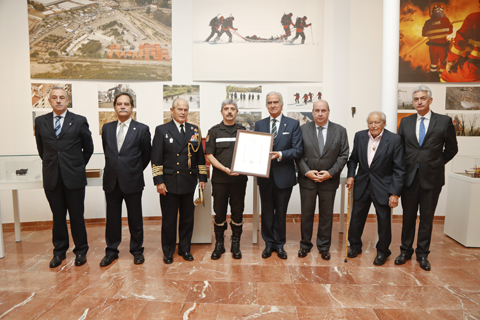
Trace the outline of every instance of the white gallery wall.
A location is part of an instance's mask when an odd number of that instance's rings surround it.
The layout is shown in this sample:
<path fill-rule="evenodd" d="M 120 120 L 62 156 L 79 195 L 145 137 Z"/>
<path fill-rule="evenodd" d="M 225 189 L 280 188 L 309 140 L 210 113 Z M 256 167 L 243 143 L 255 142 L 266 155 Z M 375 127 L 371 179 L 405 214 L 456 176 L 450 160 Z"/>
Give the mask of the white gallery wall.
<path fill-rule="evenodd" d="M 382 50 L 382 0 L 324 0 L 324 41 L 323 84 L 323 98 L 329 102 L 331 110 L 330 120 L 347 127 L 351 149 L 354 132 L 367 128 L 365 119 L 370 111 L 381 110 L 382 81 L 381 76 Z M 27 5 L 26 0 L 0 0 L 0 92 L 3 102 L 0 120 L 0 155 L 14 155 L 37 154 L 32 128 L 32 117 L 28 42 Z M 172 82 L 158 82 L 122 81 L 135 84 L 137 99 L 137 120 L 150 126 L 152 136 L 156 126 L 163 122 L 162 95 L 163 84 L 200 84 L 201 112 L 201 129 L 205 137 L 209 128 L 221 121 L 220 105 L 225 96 L 225 86 L 237 82 L 192 82 L 192 0 L 173 0 L 172 53 Z M 99 83 L 121 83 L 108 81 L 72 80 L 44 81 L 72 83 L 73 101 L 73 112 L 86 116 L 89 121 L 95 147 L 95 153 L 102 153 L 101 140 L 99 133 L 97 92 Z M 21 222 L 51 220 L 51 213 L 43 190 L 21 190 L 19 194 L 20 200 Z M 85 219 L 105 218 L 104 197 L 102 187 L 87 187 L 85 205 Z M 144 191 L 143 202 L 145 216 L 161 216 L 159 200 L 151 178 L 151 171 L 148 167 L 145 173 L 146 186 Z M 11 192 L 1 191 L 0 196 L 0 212 L 3 223 L 13 223 Z M 431 84 L 434 96 L 433 108 L 435 112 L 445 113 L 445 84 Z M 263 93 L 275 90 L 287 95 L 289 86 L 303 83 L 269 82 L 250 82 L 254 84 L 261 84 Z M 478 149 L 478 138 L 460 137 L 459 141 L 460 153 L 471 154 L 473 149 Z M 300 214 L 300 199 L 297 185 L 290 200 L 289 214 Z M 253 178 L 249 178 L 245 214 L 252 214 Z M 446 186 L 441 195 L 436 215 L 445 216 Z M 292 57 L 291 65 L 278 65 L 278 72 L 283 73 L 295 66 L 295 60 L 301 57 Z M 338 190 L 334 213 L 340 212 L 340 192 Z M 357 114 L 352 119 L 350 107 L 356 107 Z M 102 164 L 90 163 L 89 168 L 98 168 Z M 210 29 L 205 22 L 205 35 L 209 35 Z M 396 208 L 394 214 L 401 214 L 401 208 Z M 263 107 L 262 117 L 269 115 Z M 284 107 L 284 113 L 291 111 Z M 32 82 L 41 82 L 37 78 Z"/>

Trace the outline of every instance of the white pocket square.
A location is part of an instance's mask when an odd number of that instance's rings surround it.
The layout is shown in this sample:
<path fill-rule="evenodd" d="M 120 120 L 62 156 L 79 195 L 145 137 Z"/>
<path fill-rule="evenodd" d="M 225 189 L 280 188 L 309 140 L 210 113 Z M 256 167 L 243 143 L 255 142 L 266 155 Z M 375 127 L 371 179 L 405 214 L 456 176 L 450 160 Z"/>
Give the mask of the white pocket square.
<path fill-rule="evenodd" d="M 284 135 L 289 134 L 289 132 L 283 132 Z"/>

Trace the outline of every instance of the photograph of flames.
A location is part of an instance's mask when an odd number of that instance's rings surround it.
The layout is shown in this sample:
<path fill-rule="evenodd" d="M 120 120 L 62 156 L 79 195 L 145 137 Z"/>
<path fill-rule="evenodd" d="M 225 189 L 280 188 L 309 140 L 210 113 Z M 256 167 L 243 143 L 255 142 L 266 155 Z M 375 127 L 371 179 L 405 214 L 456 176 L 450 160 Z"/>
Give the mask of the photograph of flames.
<path fill-rule="evenodd" d="M 474 0 L 445 0 L 441 1 L 425 0 L 400 0 L 400 35 L 399 58 L 399 82 L 480 82 L 480 1 Z"/>

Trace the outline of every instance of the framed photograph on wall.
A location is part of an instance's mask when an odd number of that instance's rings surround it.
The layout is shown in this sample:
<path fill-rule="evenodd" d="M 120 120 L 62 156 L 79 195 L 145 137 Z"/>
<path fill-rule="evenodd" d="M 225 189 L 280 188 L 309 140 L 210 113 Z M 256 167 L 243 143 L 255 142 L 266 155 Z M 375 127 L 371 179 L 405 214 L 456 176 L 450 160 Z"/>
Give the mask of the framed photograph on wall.
<path fill-rule="evenodd" d="M 301 0 L 297 1 L 279 0 L 270 0 L 256 1 L 252 0 L 236 1 L 212 0 L 194 0 L 193 5 L 192 38 L 193 46 L 193 72 L 192 77 L 194 81 L 282 81 L 289 82 L 300 81 L 323 82 L 323 0 Z M 291 23 L 285 22 L 286 15 Z"/>

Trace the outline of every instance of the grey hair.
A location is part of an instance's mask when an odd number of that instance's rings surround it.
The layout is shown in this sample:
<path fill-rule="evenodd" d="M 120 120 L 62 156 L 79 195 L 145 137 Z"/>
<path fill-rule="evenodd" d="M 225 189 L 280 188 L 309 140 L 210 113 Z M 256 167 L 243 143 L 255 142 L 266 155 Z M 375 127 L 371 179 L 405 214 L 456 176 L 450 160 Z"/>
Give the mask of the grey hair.
<path fill-rule="evenodd" d="M 381 111 L 373 111 L 371 112 L 370 112 L 366 120 L 368 124 L 368 119 L 371 115 L 376 114 L 380 115 L 381 119 L 385 125 L 386 121 L 386 117 L 385 113 L 384 113 Z"/>
<path fill-rule="evenodd" d="M 280 92 L 272 91 L 268 93 L 267 92 L 266 99 L 266 103 L 268 107 L 268 97 L 272 95 L 278 95 L 280 102 L 281 106 L 283 106 L 283 98 L 281 93 Z"/>
<path fill-rule="evenodd" d="M 238 112 L 238 106 L 236 102 L 234 100 L 230 99 L 224 99 L 226 100 L 222 101 L 221 107 L 221 111 L 222 111 L 224 106 L 229 104 L 234 105 Z"/>
<path fill-rule="evenodd" d="M 412 94 L 412 99 L 413 101 L 413 97 L 416 92 L 426 92 L 428 96 L 429 99 L 432 98 L 432 92 L 430 88 L 424 85 L 420 85 L 420 86 L 414 88 Z"/>
<path fill-rule="evenodd" d="M 53 90 L 60 90 L 64 91 L 65 95 L 66 95 L 67 99 L 70 99 L 68 92 L 62 87 L 60 86 L 55 86 L 50 90 L 49 97 L 50 99 L 51 95 L 51 94 Z"/>
<path fill-rule="evenodd" d="M 187 100 L 179 97 L 175 99 L 174 99 L 172 103 L 172 109 L 175 109 L 177 106 L 177 101 L 180 99 L 184 100 L 184 102 L 185 100 L 189 109 L 189 104 Z"/>

